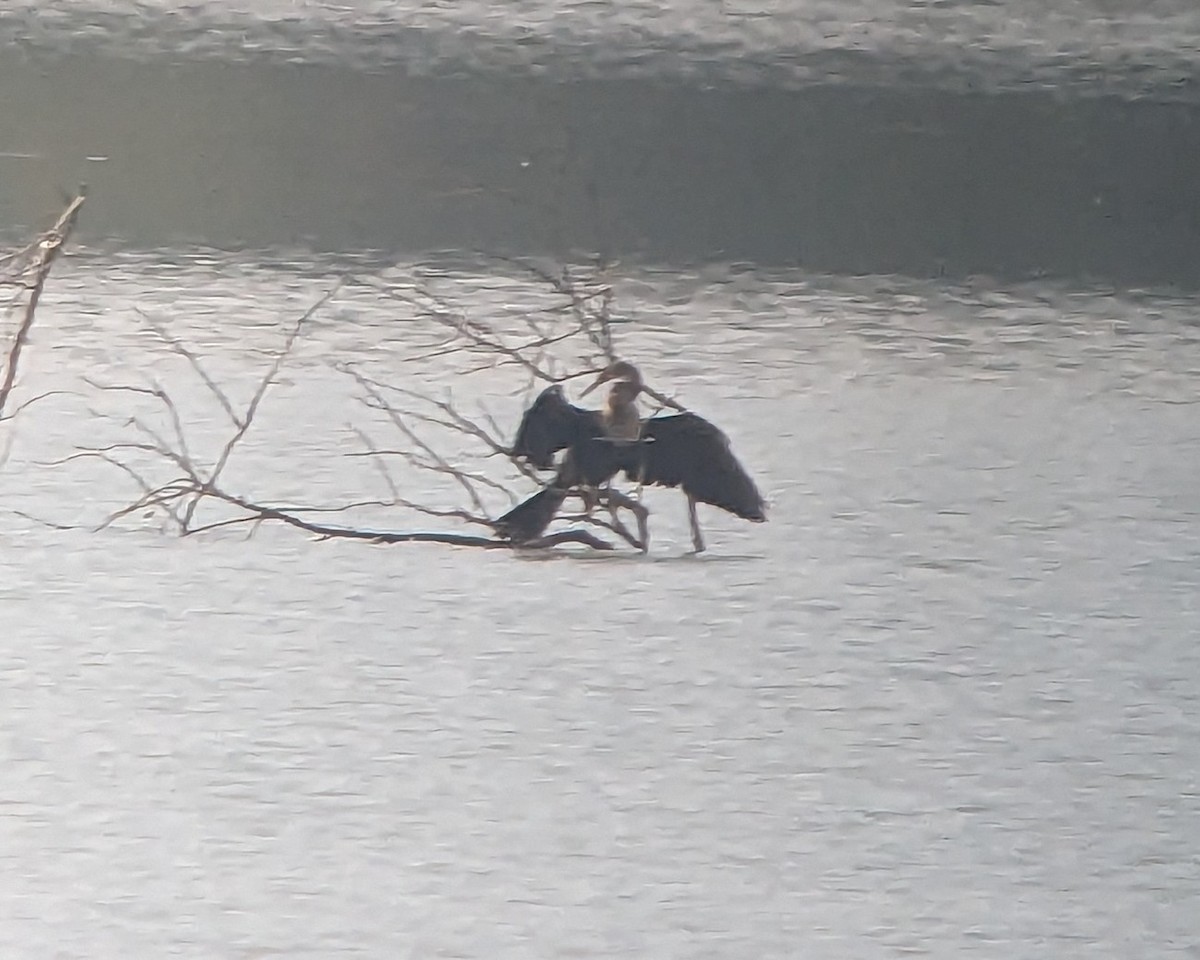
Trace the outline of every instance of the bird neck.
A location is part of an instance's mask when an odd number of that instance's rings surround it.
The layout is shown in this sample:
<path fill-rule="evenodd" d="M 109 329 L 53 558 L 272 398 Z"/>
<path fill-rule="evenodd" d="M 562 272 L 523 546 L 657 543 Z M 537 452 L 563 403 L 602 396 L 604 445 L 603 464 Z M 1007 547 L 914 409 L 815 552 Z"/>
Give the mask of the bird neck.
<path fill-rule="evenodd" d="M 606 429 L 610 436 L 621 439 L 638 439 L 641 427 L 641 420 L 636 401 L 636 395 L 614 389 L 609 395 L 604 413 Z"/>

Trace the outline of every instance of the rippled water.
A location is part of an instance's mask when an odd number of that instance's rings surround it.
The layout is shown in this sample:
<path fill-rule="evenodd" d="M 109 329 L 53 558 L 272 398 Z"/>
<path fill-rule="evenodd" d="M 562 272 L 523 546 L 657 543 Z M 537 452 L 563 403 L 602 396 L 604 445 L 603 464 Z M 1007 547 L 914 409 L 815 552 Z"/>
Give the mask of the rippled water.
<path fill-rule="evenodd" d="M 1200 52 L 1200 10 L 1187 0 L 922 0 L 745 0 L 602 3 L 591 0 L 524 0 L 499 7 L 478 3 L 414 3 L 409 0 L 201 0 L 184 4 L 169 0 L 71 0 L 48 7 L 33 0 L 11 0 L 0 13 L 0 36 L 29 50 L 97 51 L 120 56 L 289 60 L 366 68 L 398 65 L 417 74 L 450 74 L 483 70 L 524 71 L 557 78 L 630 76 L 783 85 L 811 82 L 895 83 L 899 78 L 977 89 L 1021 89 L 1029 84 L 1077 86 L 1078 92 L 1165 93 L 1191 100 Z"/>
<path fill-rule="evenodd" d="M 1196 94 L 1200 9 L 1185 0 L 960 2 L 478 3 L 9 0 L 0 9 L 0 233 L 27 232 L 80 180 L 92 187 L 71 254 L 55 267 L 15 399 L 48 394 L 0 430 L 0 565 L 1 954 L 5 957 L 798 957 L 1193 957 L 1199 937 L 1200 429 L 1200 302 L 1149 283 L 1200 284 Z M 709 552 L 692 557 L 680 494 L 650 490 L 652 552 L 546 554 L 315 540 L 273 524 L 173 538 L 145 511 L 95 527 L 139 492 L 129 475 L 74 452 L 136 439 L 131 418 L 173 429 L 147 396 L 100 387 L 158 382 L 174 396 L 192 455 L 212 462 L 230 434 L 226 415 L 191 367 L 149 330 L 147 317 L 189 346 L 238 404 L 248 400 L 293 320 L 341 278 L 349 280 L 307 326 L 223 477 L 231 491 L 266 502 L 337 506 L 391 495 L 361 442 L 400 443 L 338 364 L 454 401 L 513 430 L 530 390 L 512 367 L 477 371 L 432 350 L 440 331 L 366 281 L 418 282 L 451 308 L 511 330 L 556 299 L 508 262 L 427 254 L 442 249 L 612 258 L 617 344 L 655 383 L 724 428 L 770 501 L 770 523 L 754 526 L 702 508 Z M 453 482 L 392 462 L 403 494 L 444 509 L 463 505 Z M 461 528 L 370 503 L 325 519 L 387 529 Z M 453 436 L 438 449 L 524 494 L 531 487 Z M 155 484 L 174 469 L 118 447 Z"/>
<path fill-rule="evenodd" d="M 201 384 L 143 328 L 136 306 L 192 345 L 236 396 L 247 397 L 289 322 L 342 274 L 379 274 L 382 263 L 181 252 L 82 254 L 63 262 L 47 293 L 21 385 L 22 396 L 62 389 L 20 415 L 12 460 L 0 475 L 0 601 L 3 653 L 0 943 L 6 956 L 344 956 L 1011 957 L 1191 956 L 1197 939 L 1197 655 L 1200 431 L 1195 400 L 1200 348 L 1195 299 L 1062 284 L 957 284 L 713 266 L 693 272 L 620 268 L 616 281 L 619 346 L 657 383 L 724 427 L 771 501 L 770 523 L 752 526 L 706 510 L 709 553 L 690 558 L 680 495 L 652 490 L 652 555 L 522 557 L 439 547 L 316 542 L 275 526 L 174 540 L 141 516 L 101 533 L 44 526 L 94 524 L 135 491 L 124 476 L 95 464 L 38 465 L 126 432 L 97 415 L 141 408 L 85 385 L 157 375 L 179 399 L 198 452 L 212 452 L 226 429 Z M 351 284 L 313 321 L 230 470 L 229 485 L 263 499 L 328 503 L 382 493 L 347 424 L 376 426 L 331 362 L 349 359 L 396 377 L 424 331 L 404 307 Z M 427 282 L 474 316 L 514 317 L 548 299 L 535 284 L 493 265 L 426 272 Z M 525 382 L 505 368 L 451 383 L 462 403 L 484 400 L 503 424 L 519 417 Z M 424 475 L 415 493 L 453 502 L 443 478 Z M 430 360 L 414 382 L 444 388 L 447 369 Z M 393 509 L 371 519 L 398 528 L 418 523 Z"/>

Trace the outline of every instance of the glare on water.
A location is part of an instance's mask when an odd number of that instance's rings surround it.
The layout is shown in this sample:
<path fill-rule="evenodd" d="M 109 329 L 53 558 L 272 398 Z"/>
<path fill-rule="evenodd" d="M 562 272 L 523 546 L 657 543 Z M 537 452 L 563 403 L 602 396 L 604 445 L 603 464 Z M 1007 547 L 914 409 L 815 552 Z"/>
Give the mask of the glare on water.
<path fill-rule="evenodd" d="M 205 388 L 146 331 L 135 306 L 200 353 L 235 397 L 247 396 L 292 319 L 354 264 L 181 253 L 77 257 L 62 264 L 43 305 L 21 389 L 62 390 L 21 413 L 12 459 L 1 475 L 0 592 L 4 670 L 0 943 L 6 956 L 584 956 L 777 957 L 1186 955 L 1196 940 L 1198 543 L 1200 443 L 1194 396 L 1200 357 L 1194 299 L 1060 285 L 939 284 L 882 277 L 852 279 L 715 267 L 696 273 L 626 269 L 617 276 L 618 345 L 651 379 L 724 428 L 771 503 L 765 526 L 703 511 L 710 552 L 689 557 L 686 509 L 677 491 L 650 491 L 651 554 L 523 556 L 443 547 L 320 542 L 272 525 L 172 539 L 140 513 L 98 534 L 87 529 L 137 492 L 126 476 L 94 463 L 42 465 L 122 431 L 95 415 L 119 402 L 86 385 L 160 376 L 178 399 L 199 449 L 220 443 L 226 429 Z M 382 494 L 348 427 L 367 416 L 336 362 L 354 360 L 382 376 L 399 371 L 415 327 L 398 307 L 351 285 L 312 321 L 229 468 L 228 485 L 268 502 L 332 503 Z M 491 264 L 439 282 L 468 313 L 502 318 L 542 292 Z M 455 395 L 515 427 L 527 382 L 503 367 L 483 378 L 452 378 Z M 415 474 L 413 497 L 453 499 L 446 477 Z M 384 510 L 372 522 L 405 529 L 432 521 Z M 433 390 L 450 380 L 434 360 L 420 374 Z"/>

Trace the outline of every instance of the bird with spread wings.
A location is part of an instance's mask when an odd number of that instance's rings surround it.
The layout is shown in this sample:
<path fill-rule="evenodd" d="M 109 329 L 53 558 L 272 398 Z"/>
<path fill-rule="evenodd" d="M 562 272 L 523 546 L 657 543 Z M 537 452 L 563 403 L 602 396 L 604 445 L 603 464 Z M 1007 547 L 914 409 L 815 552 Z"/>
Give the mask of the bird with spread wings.
<path fill-rule="evenodd" d="M 570 493 L 579 493 L 587 499 L 587 492 L 604 486 L 621 473 L 638 484 L 681 488 L 687 498 L 693 546 L 697 553 L 706 549 L 696 513 L 697 502 L 713 505 L 752 522 L 765 522 L 765 503 L 752 478 L 734 455 L 727 436 L 715 425 L 691 411 L 641 419 L 635 401 L 644 388 L 640 373 L 633 364 L 620 360 L 609 365 L 583 395 L 604 383 L 612 384 L 604 407 L 597 411 L 571 405 L 558 384 L 546 388 L 524 414 L 511 453 L 540 469 L 555 469 L 554 455 L 565 450 L 551 483 L 495 521 L 497 534 L 518 544 L 540 537 Z"/>

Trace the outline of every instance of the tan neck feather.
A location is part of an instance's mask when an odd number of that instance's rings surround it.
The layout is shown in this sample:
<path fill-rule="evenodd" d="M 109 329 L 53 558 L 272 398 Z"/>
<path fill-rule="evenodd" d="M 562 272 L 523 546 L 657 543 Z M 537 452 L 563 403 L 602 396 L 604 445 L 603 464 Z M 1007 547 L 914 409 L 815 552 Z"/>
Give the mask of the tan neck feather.
<path fill-rule="evenodd" d="M 616 438 L 633 440 L 640 436 L 641 422 L 639 411 L 635 400 L 631 398 L 625 399 L 610 394 L 604 413 L 606 428 L 609 435 Z"/>

